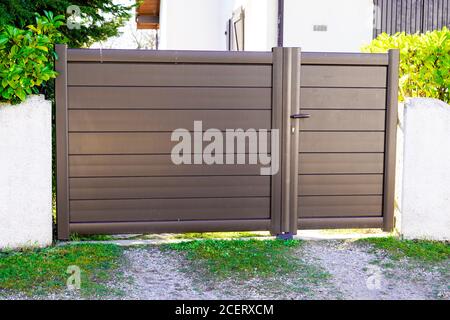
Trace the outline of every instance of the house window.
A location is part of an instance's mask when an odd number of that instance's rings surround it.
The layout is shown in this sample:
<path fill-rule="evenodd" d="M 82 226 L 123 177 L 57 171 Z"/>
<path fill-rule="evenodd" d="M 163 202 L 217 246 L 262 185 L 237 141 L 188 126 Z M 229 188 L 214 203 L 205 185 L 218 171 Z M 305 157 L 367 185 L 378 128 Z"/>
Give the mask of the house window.
<path fill-rule="evenodd" d="M 233 51 L 243 51 L 245 47 L 244 44 L 244 21 L 245 17 L 244 13 L 244 9 L 241 7 L 233 12 L 232 18 L 228 22 L 227 34 L 228 42 L 227 40 L 228 46 L 228 50 Z"/>

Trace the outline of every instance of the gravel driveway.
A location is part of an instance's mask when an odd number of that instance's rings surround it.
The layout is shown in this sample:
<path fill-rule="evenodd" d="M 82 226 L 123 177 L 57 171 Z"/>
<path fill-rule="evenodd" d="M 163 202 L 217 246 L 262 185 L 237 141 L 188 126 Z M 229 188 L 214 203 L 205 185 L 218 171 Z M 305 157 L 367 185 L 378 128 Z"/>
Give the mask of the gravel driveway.
<path fill-rule="evenodd" d="M 368 245 L 347 241 L 333 240 L 335 241 L 307 241 L 295 253 L 309 269 L 328 274 L 323 280 L 316 283 L 309 278 L 308 271 L 277 277 L 247 280 L 220 280 L 210 276 L 200 268 L 194 266 L 180 254 L 175 252 L 162 252 L 155 246 L 127 249 L 125 253 L 126 262 L 122 270 L 128 281 L 116 286 L 124 292 L 122 299 L 296 299 L 449 299 L 449 262 L 430 265 L 425 265 L 406 259 L 395 261 L 382 251 L 375 251 Z"/>
<path fill-rule="evenodd" d="M 217 299 L 243 300 L 248 299 L 260 300 L 269 299 L 429 299 L 450 299 L 450 283 L 449 260 L 439 263 L 427 264 L 407 259 L 392 260 L 386 252 L 374 249 L 369 245 L 347 240 L 323 240 L 321 241 L 304 241 L 303 245 L 295 249 L 294 256 L 300 260 L 301 269 L 290 274 L 272 277 L 247 280 L 233 279 L 219 279 L 209 274 L 202 266 L 194 264 L 181 253 L 173 251 L 161 251 L 158 245 L 150 245 L 125 248 L 122 266 L 109 284 L 109 295 L 90 298 L 101 299 L 162 299 L 166 300 Z M 65 292 L 49 295 L 39 295 L 36 299 L 87 299 L 71 292 Z M 20 295 L 8 295 L 2 299 L 24 299 L 31 298 Z"/>

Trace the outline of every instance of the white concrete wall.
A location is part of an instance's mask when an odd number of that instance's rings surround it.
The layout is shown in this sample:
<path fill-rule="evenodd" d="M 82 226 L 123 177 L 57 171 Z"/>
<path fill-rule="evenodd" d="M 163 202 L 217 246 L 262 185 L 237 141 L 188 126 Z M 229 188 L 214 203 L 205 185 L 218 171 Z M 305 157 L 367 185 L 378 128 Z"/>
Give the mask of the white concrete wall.
<path fill-rule="evenodd" d="M 373 0 L 367 0 L 285 0 L 284 17 L 284 46 L 293 47 L 301 47 L 303 51 L 348 52 L 359 52 L 362 45 L 369 43 L 372 39 L 373 25 Z M 313 25 L 326 25 L 328 30 L 325 32 L 313 31 Z"/>
<path fill-rule="evenodd" d="M 398 170 L 402 177 L 396 182 L 402 186 L 397 188 L 400 214 L 400 232 L 404 238 L 412 239 L 450 240 L 450 110 L 450 106 L 439 100 L 422 98 L 408 100 L 404 108 L 404 116 L 400 116 L 401 126 L 399 141 L 400 156 L 401 162 Z"/>
<path fill-rule="evenodd" d="M 45 100 L 43 96 L 31 96 L 23 103 L 13 106 L 5 104 L 0 104 L 0 249 L 33 246 L 45 246 L 52 244 L 52 170 L 51 125 L 51 102 Z"/>

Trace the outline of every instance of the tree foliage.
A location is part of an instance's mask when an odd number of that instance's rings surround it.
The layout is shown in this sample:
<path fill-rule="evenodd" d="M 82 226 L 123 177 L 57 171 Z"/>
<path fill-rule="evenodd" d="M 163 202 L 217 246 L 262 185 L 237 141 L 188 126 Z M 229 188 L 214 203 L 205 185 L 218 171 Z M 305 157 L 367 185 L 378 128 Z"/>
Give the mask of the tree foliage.
<path fill-rule="evenodd" d="M 0 25 L 12 25 L 22 29 L 34 22 L 34 13 L 44 14 L 44 11 L 50 11 L 56 15 L 72 16 L 66 11 L 69 7 L 74 5 L 80 7 L 80 14 L 77 21 L 82 21 L 79 29 L 73 28 L 71 29 L 66 26 L 61 27 L 61 32 L 67 37 L 69 47 L 87 47 L 93 43 L 99 41 L 103 41 L 110 37 L 117 36 L 119 28 L 132 17 L 130 11 L 132 5 L 128 6 L 120 4 L 116 4 L 114 0 L 0 0 Z"/>

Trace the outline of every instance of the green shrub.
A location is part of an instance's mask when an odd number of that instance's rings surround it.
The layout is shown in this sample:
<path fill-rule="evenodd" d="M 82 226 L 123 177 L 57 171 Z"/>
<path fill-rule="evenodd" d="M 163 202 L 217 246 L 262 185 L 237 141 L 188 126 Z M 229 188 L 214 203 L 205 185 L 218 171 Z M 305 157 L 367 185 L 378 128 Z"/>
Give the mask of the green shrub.
<path fill-rule="evenodd" d="M 450 30 L 445 27 L 442 30 L 434 31 L 423 34 L 411 34 L 400 33 L 390 36 L 385 33 L 381 34 L 368 45 L 362 48 L 362 52 L 379 53 L 383 53 L 390 49 L 400 49 L 400 99 L 402 102 L 405 97 L 423 97 L 436 98 L 449 103 L 450 101 Z"/>
<path fill-rule="evenodd" d="M 0 100 L 12 103 L 16 103 L 25 100 L 27 95 L 38 93 L 40 86 L 57 75 L 53 67 L 53 58 L 57 58 L 54 49 L 54 43 L 63 42 L 64 38 L 58 30 L 59 27 L 63 25 L 64 15 L 55 16 L 50 12 L 46 12 L 44 17 L 36 14 L 36 24 L 28 26 L 26 29 L 21 29 L 8 25 L 0 27 Z"/>

